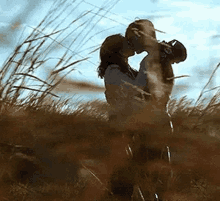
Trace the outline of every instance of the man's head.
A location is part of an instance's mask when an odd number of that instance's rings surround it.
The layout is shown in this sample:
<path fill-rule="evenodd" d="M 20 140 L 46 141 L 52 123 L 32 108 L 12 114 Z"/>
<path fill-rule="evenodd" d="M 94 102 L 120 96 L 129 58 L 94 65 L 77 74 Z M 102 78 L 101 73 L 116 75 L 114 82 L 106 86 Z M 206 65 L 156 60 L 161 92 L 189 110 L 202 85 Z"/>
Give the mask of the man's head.
<path fill-rule="evenodd" d="M 142 19 L 143 20 L 138 20 L 134 22 L 129 25 L 126 31 L 125 36 L 130 43 L 133 47 L 137 54 L 141 53 L 146 50 L 147 52 L 148 50 L 148 49 L 152 47 L 157 43 L 156 39 L 156 35 L 153 23 L 151 21 Z"/>

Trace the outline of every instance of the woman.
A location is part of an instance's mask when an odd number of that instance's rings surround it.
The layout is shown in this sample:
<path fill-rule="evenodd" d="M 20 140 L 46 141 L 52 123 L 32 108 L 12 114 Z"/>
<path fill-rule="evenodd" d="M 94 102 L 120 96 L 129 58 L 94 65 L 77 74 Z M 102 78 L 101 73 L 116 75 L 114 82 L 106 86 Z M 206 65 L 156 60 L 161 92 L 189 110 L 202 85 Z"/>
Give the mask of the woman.
<path fill-rule="evenodd" d="M 107 37 L 101 46 L 100 55 L 101 62 L 98 68 L 98 75 L 100 78 L 104 78 L 106 90 L 105 93 L 106 99 L 109 105 L 112 106 L 112 114 L 110 114 L 109 119 L 112 120 L 118 116 L 115 114 L 117 110 L 123 113 L 123 104 L 126 105 L 133 96 L 129 92 L 130 87 L 125 85 L 124 81 L 134 85 L 138 85 L 138 81 L 136 78 L 138 74 L 137 70 L 132 69 L 128 63 L 128 57 L 133 56 L 135 53 L 133 48 L 128 42 L 124 36 L 118 34 Z M 146 83 L 143 85 L 146 86 Z"/>

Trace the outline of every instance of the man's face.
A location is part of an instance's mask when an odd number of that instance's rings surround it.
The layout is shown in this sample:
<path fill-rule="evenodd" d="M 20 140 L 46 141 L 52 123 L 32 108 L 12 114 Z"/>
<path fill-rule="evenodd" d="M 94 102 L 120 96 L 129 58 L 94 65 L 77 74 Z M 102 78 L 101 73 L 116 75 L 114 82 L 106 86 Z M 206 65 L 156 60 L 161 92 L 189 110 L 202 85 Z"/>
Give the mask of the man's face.
<path fill-rule="evenodd" d="M 138 54 L 142 53 L 144 50 L 143 44 L 146 42 L 143 40 L 143 37 L 137 35 L 137 33 L 133 31 L 129 30 L 127 32 L 127 39 L 132 47 L 133 47 L 134 51 Z"/>

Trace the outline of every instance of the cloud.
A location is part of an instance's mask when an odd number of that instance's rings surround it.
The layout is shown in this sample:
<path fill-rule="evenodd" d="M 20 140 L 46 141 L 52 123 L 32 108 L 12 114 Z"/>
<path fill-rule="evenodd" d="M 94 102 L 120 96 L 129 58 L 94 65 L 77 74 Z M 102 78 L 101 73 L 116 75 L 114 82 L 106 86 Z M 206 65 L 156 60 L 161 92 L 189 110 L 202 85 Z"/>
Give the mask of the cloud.
<path fill-rule="evenodd" d="M 164 18 L 159 19 L 161 18 L 159 18 L 156 20 L 154 24 L 156 29 L 162 30 L 163 31 L 167 33 L 165 34 L 161 34 L 161 36 L 172 35 L 177 33 L 181 31 L 181 27 L 175 26 L 173 24 L 175 19 L 173 18 L 175 17 L 168 17 Z"/>
<path fill-rule="evenodd" d="M 181 8 L 182 11 L 178 12 L 177 12 L 176 16 L 178 17 L 191 18 L 193 22 L 206 21 L 218 21 L 218 17 L 220 10 L 220 6 L 210 7 L 210 5 L 203 4 L 192 2 L 187 1 L 187 2 L 180 1 L 178 2 L 172 2 L 171 5 Z M 185 11 L 184 9 L 185 7 Z"/>
<path fill-rule="evenodd" d="M 73 79 L 64 78 L 60 83 L 53 91 L 58 92 L 70 92 L 75 93 L 92 92 L 102 92 L 102 94 L 105 90 L 105 88 L 104 87 L 91 82 L 72 80 Z M 59 78 L 60 79 L 58 76 L 57 80 L 57 82 Z"/>
<path fill-rule="evenodd" d="M 186 61 L 180 64 L 178 64 L 178 68 L 174 68 L 175 73 L 184 74 L 190 72 L 194 65 L 203 65 L 205 69 L 209 67 L 209 61 L 214 55 L 219 55 L 220 49 L 217 39 L 212 40 L 212 36 L 218 35 L 218 19 L 217 17 L 220 11 L 220 6 L 211 7 L 208 5 L 195 2 L 173 1 L 167 0 L 169 1 L 162 1 L 157 5 L 162 8 L 165 6 L 168 10 L 167 12 L 172 16 L 165 18 L 157 18 L 154 23 L 156 28 L 166 32 L 168 34 L 162 34 L 158 33 L 156 37 L 160 40 L 164 40 L 168 41 L 172 39 L 176 39 L 183 43 L 187 47 L 188 56 Z M 161 12 L 165 15 L 167 13 Z"/>

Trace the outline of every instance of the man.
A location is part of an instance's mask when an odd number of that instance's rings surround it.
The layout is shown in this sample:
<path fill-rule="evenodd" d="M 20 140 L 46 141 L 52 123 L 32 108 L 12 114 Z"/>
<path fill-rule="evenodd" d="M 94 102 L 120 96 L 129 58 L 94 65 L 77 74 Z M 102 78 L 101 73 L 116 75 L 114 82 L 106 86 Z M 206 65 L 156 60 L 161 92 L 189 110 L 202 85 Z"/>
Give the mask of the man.
<path fill-rule="evenodd" d="M 154 26 L 149 20 L 137 20 L 128 26 L 125 36 L 129 42 L 129 44 L 137 54 L 147 51 L 148 55 L 144 58 L 140 64 L 140 68 L 133 80 L 129 79 L 126 79 L 125 74 L 116 68 L 108 68 L 105 78 L 106 88 L 106 93 L 111 97 L 117 97 L 113 105 L 118 111 L 119 115 L 124 112 L 119 108 L 123 107 L 126 112 L 125 119 L 123 126 L 132 130 L 137 130 L 148 127 L 148 132 L 146 128 L 145 133 L 140 135 L 134 135 L 135 139 L 132 143 L 131 149 L 132 160 L 135 164 L 143 164 L 150 160 L 159 159 L 161 155 L 161 151 L 165 144 L 165 142 L 158 141 L 160 137 L 163 141 L 163 137 L 170 133 L 170 119 L 166 109 L 174 83 L 172 79 L 167 79 L 174 77 L 171 63 L 182 61 L 186 59 L 186 51 L 184 46 L 180 48 L 178 55 L 175 54 L 179 47 L 172 49 L 172 44 L 162 44 L 157 42 Z M 113 173 L 111 190 L 114 189 L 114 193 L 120 195 L 126 194 L 129 198 L 133 192 L 133 185 L 136 181 L 131 181 L 128 185 L 127 180 L 129 180 L 122 175 L 121 169 Z M 160 145 L 156 147 L 150 147 L 149 144 L 152 143 L 152 139 L 156 140 L 153 142 Z M 122 120 L 121 115 L 117 122 Z M 131 178 L 133 173 L 128 173 Z M 118 89 L 111 87 L 116 85 Z M 149 135 L 152 138 L 150 143 Z M 117 102 L 121 106 L 117 107 Z M 122 168 L 122 170 L 127 168 L 127 166 Z M 170 56 L 167 50 L 170 50 Z"/>

